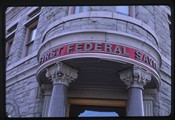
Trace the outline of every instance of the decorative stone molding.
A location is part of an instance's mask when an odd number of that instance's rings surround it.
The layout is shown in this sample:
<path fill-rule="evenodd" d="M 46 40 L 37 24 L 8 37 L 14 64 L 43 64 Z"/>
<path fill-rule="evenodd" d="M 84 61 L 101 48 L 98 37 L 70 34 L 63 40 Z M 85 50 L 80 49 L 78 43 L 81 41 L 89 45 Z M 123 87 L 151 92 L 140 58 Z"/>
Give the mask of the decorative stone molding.
<path fill-rule="evenodd" d="M 54 84 L 63 84 L 67 86 L 69 86 L 70 83 L 76 79 L 77 79 L 78 75 L 78 71 L 68 66 L 61 62 L 57 62 L 55 65 L 49 68 L 46 68 L 46 77 L 48 77 L 53 83 Z"/>
<path fill-rule="evenodd" d="M 137 81 L 138 83 L 144 85 L 142 86 L 146 85 L 146 83 L 151 81 L 151 74 L 146 70 L 142 68 L 134 66 L 133 69 L 133 73 L 134 81 Z"/>
<path fill-rule="evenodd" d="M 131 69 L 129 69 L 125 71 L 123 71 L 119 73 L 120 77 L 121 80 L 124 81 L 124 82 L 127 86 L 127 88 L 134 87 L 138 87 L 142 89 L 143 89 L 143 85 L 144 87 L 148 81 L 149 83 L 151 80 L 151 76 L 150 72 L 149 72 L 146 70 L 142 68 L 137 66 L 133 66 L 133 68 Z"/>

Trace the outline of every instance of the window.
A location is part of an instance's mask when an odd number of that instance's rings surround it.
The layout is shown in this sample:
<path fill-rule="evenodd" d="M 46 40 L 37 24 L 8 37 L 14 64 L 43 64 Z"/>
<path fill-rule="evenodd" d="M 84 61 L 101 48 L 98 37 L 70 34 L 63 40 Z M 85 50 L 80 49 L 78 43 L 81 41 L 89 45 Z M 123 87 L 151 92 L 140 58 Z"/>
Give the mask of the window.
<path fill-rule="evenodd" d="M 88 7 L 86 6 L 76 6 L 75 9 L 75 14 L 78 13 L 84 12 L 88 12 Z"/>
<path fill-rule="evenodd" d="M 12 46 L 14 37 L 13 37 L 9 39 L 8 39 L 6 43 L 6 63 L 8 59 L 10 54 L 11 46 Z"/>
<path fill-rule="evenodd" d="M 116 6 L 116 12 L 119 14 L 127 15 L 128 16 L 132 16 L 132 7 L 130 6 Z"/>
<path fill-rule="evenodd" d="M 35 22 L 31 25 L 27 27 L 26 38 L 26 49 L 25 56 L 26 56 L 32 53 L 33 51 L 33 44 L 36 36 L 37 28 L 37 21 Z"/>
<path fill-rule="evenodd" d="M 6 52 L 5 50 L 6 58 L 6 64 L 7 62 L 7 61 L 10 55 L 10 51 L 13 43 L 14 37 L 16 30 L 17 26 L 17 23 L 15 24 L 9 28 L 8 28 L 6 32 L 7 32 L 6 35 Z"/>
<path fill-rule="evenodd" d="M 88 12 L 89 11 L 89 7 L 87 6 L 76 6 L 74 7 L 70 7 L 69 10 L 70 15 L 71 14 L 75 14 L 84 12 Z"/>

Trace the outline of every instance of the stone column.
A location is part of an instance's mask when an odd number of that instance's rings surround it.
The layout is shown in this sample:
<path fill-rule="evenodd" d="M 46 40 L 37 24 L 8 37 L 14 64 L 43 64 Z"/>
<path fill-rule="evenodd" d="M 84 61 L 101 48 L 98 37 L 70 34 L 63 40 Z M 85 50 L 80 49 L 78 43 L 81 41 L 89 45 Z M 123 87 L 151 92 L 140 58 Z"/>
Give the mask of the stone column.
<path fill-rule="evenodd" d="M 77 79 L 78 75 L 77 73 L 78 71 L 66 65 L 61 62 L 59 62 L 50 68 L 47 68 L 46 71 L 46 77 L 48 77 L 53 83 L 53 88 L 51 98 L 49 110 L 48 115 L 48 117 L 66 117 L 67 99 L 67 88 L 71 82 Z"/>
<path fill-rule="evenodd" d="M 146 70 L 142 68 L 137 66 L 133 66 L 133 68 L 128 70 L 123 71 L 118 74 L 120 74 L 120 78 L 127 86 L 128 90 L 128 94 L 127 109 L 127 116 L 144 116 L 143 100 L 142 89 L 143 91 L 143 86 L 145 86 L 147 82 L 151 81 L 151 74 Z"/>

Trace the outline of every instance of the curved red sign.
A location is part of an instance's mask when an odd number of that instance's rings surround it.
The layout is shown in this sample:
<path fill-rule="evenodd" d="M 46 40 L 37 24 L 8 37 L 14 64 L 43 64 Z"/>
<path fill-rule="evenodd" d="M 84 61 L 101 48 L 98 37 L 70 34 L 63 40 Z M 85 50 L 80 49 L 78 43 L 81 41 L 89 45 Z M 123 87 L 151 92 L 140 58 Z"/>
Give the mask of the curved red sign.
<path fill-rule="evenodd" d="M 122 45 L 116 44 L 107 43 L 93 42 L 84 42 L 82 43 L 74 43 L 66 44 L 55 47 L 51 49 L 50 49 L 43 54 L 39 60 L 40 65 L 49 60 L 54 58 L 66 55 L 80 53 L 95 53 L 110 54 L 118 56 L 121 56 L 133 59 L 141 62 L 152 67 L 152 68 L 156 69 L 157 63 L 153 57 L 142 51 L 138 50 L 137 49 Z"/>

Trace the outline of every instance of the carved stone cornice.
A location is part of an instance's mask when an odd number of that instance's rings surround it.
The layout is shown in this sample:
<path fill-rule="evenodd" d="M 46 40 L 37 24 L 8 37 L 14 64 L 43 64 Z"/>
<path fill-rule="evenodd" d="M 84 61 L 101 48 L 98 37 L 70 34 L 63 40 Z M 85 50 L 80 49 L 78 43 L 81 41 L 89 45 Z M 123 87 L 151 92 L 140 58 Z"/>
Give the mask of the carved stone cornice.
<path fill-rule="evenodd" d="M 61 62 L 57 62 L 55 65 L 49 68 L 46 68 L 46 77 L 48 77 L 53 83 L 54 84 L 63 84 L 67 86 L 69 86 L 70 83 L 76 79 L 77 79 L 78 75 L 78 71 L 77 70 L 70 67 Z"/>
<path fill-rule="evenodd" d="M 124 81 L 124 82 L 127 86 L 127 88 L 134 87 L 138 87 L 142 89 L 143 89 L 143 85 L 144 87 L 148 81 L 149 83 L 151 80 L 151 73 L 146 70 L 142 68 L 137 66 L 133 66 L 133 68 L 131 69 L 126 70 L 119 73 L 120 77 L 121 80 Z"/>

